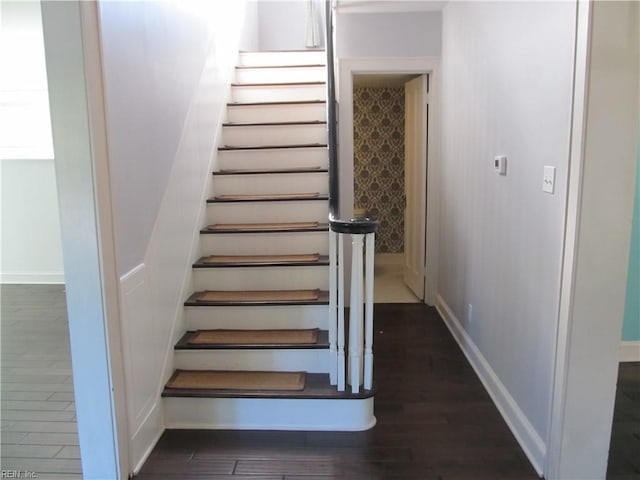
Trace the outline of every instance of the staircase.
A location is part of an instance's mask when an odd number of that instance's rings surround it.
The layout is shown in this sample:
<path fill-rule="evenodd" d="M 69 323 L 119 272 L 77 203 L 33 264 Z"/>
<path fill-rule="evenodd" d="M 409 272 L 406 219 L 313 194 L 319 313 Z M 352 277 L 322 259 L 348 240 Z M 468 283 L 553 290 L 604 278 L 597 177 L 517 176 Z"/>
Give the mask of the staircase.
<path fill-rule="evenodd" d="M 372 390 L 351 393 L 340 391 L 330 382 L 329 303 L 328 159 L 326 118 L 325 53 L 320 51 L 240 53 L 213 178 L 211 198 L 207 200 L 207 224 L 200 232 L 201 257 L 193 266 L 194 293 L 185 302 L 186 331 L 174 348 L 174 371 L 163 392 L 167 428 L 318 430 L 364 430 L 374 425 Z"/>

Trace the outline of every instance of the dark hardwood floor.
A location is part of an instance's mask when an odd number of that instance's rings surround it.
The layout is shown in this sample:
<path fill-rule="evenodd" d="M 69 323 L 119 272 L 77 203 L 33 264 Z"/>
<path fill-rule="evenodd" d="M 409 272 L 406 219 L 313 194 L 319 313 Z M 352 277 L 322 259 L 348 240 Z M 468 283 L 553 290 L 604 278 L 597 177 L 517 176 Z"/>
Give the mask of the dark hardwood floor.
<path fill-rule="evenodd" d="M 178 479 L 241 480 L 416 479 L 431 480 L 478 479 L 536 479 L 536 475 L 469 365 L 434 310 L 419 304 L 376 304 L 375 374 L 379 389 L 375 407 L 378 424 L 368 432 L 294 432 L 166 431 L 136 480 Z M 82 479 L 74 411 L 64 292 L 63 286 L 32 286 L 1 285 L 0 290 L 2 309 L 0 317 L 1 353 L 1 468 L 35 471 L 40 479 Z M 640 363 L 621 364 L 614 417 L 608 480 L 640 480 Z"/>

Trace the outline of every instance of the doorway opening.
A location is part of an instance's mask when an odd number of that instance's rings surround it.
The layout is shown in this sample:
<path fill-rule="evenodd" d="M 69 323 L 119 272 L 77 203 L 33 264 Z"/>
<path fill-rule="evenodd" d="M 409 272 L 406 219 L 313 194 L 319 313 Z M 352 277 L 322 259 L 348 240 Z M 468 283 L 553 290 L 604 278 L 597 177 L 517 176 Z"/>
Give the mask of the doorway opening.
<path fill-rule="evenodd" d="M 376 236 L 374 297 L 376 303 L 416 303 L 424 301 L 425 283 L 425 258 L 427 135 L 428 107 L 427 102 L 428 74 L 362 74 L 353 76 L 353 141 L 354 175 L 354 216 L 370 216 L 381 222 Z"/>

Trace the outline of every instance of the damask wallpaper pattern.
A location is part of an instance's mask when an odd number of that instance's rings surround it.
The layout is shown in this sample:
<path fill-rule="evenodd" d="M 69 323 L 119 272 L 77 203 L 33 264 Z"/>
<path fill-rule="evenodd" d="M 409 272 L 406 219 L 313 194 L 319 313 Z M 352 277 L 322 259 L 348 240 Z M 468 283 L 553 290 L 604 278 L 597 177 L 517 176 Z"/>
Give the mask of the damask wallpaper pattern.
<path fill-rule="evenodd" d="M 376 237 L 376 253 L 402 253 L 404 249 L 403 241 L 404 213 L 404 86 L 397 87 L 354 87 L 354 196 L 355 208 L 366 208 L 370 217 L 381 222 Z"/>

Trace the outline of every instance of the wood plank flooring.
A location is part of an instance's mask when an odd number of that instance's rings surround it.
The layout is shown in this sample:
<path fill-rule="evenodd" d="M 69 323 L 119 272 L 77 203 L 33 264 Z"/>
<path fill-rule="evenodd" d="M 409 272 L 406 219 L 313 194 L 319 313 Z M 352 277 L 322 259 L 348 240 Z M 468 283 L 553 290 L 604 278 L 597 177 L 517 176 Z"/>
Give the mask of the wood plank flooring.
<path fill-rule="evenodd" d="M 136 480 L 176 479 L 243 480 L 415 479 L 428 480 L 536 479 L 536 475 L 473 372 L 434 310 L 419 304 L 378 304 L 376 308 L 376 381 L 380 389 L 376 399 L 377 426 L 366 432 L 166 431 Z M 21 469 L 38 473 L 38 479 L 82 479 L 75 419 L 64 292 L 63 286 L 2 285 L 0 291 L 2 308 L 0 317 L 1 412 L 1 470 Z M 608 476 L 609 480 L 639 480 L 640 473 L 640 363 L 620 364 Z"/>
<path fill-rule="evenodd" d="M 0 289 L 1 301 L 0 359 L 1 375 L 0 396 L 1 400 L 0 461 L 2 471 L 18 470 L 36 473 L 38 479 L 60 479 L 71 480 L 82 479 L 75 412 L 64 285 L 2 285 Z"/>

